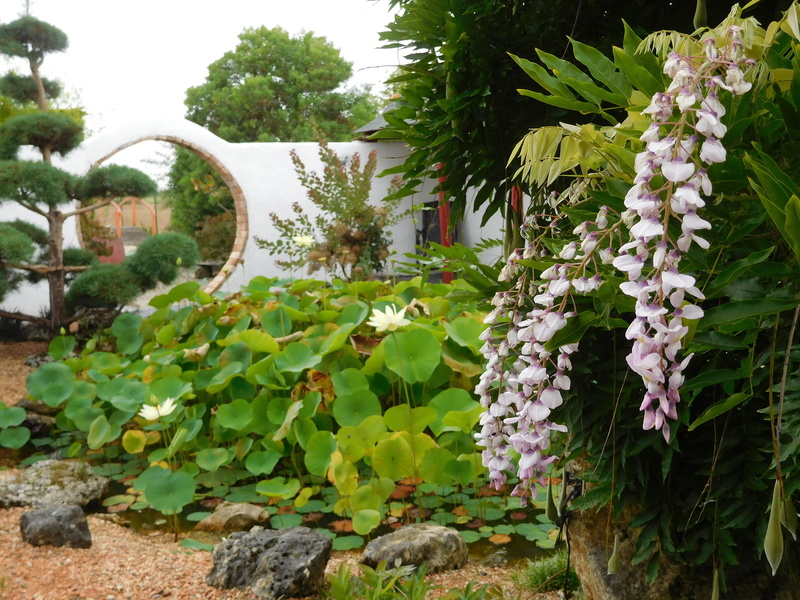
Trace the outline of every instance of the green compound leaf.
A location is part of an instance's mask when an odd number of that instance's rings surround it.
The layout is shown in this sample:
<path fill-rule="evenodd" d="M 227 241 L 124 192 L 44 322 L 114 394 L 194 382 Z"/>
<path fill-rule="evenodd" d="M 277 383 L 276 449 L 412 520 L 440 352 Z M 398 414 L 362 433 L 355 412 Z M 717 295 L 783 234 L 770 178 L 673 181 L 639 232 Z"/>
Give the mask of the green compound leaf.
<path fill-rule="evenodd" d="M 415 329 L 410 331 L 391 334 L 384 341 L 385 346 L 384 355 L 386 366 L 409 383 L 426 382 L 431 376 L 441 360 L 441 345 L 431 333 L 422 329 Z"/>

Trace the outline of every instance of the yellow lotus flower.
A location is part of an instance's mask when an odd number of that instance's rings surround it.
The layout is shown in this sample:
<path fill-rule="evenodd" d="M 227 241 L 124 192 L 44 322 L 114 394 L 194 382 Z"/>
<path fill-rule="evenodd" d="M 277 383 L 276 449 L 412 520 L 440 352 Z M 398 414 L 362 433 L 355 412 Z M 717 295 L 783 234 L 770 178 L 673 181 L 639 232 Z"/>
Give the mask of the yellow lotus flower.
<path fill-rule="evenodd" d="M 405 307 L 397 311 L 393 305 L 387 305 L 384 312 L 379 309 L 372 309 L 372 317 L 367 322 L 368 325 L 375 327 L 377 332 L 392 331 L 411 323 L 411 321 L 405 318 Z"/>
<path fill-rule="evenodd" d="M 161 403 L 156 406 L 148 405 L 144 405 L 139 412 L 138 415 L 142 418 L 149 421 L 155 421 L 164 416 L 171 414 L 178 407 L 174 398 L 168 398 L 162 403 Z"/>

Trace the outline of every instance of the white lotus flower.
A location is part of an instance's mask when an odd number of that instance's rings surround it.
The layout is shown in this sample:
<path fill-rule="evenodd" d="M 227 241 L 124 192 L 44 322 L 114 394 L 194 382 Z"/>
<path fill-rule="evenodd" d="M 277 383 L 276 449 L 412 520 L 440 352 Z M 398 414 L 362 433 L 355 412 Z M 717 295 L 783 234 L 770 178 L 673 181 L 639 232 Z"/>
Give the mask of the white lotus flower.
<path fill-rule="evenodd" d="M 394 331 L 401 327 L 409 324 L 412 322 L 405 318 L 405 307 L 397 311 L 393 305 L 387 305 L 384 312 L 379 309 L 373 309 L 371 318 L 367 322 L 368 325 L 375 327 L 377 332 L 390 331 Z"/>
<path fill-rule="evenodd" d="M 168 398 L 162 403 L 161 403 L 156 406 L 148 405 L 144 405 L 139 412 L 138 415 L 144 419 L 150 421 L 155 421 L 164 416 L 171 414 L 178 407 L 174 398 Z"/>
<path fill-rule="evenodd" d="M 315 242 L 314 238 L 306 234 L 296 235 L 291 238 L 294 243 L 298 246 L 307 248 L 312 246 Z"/>

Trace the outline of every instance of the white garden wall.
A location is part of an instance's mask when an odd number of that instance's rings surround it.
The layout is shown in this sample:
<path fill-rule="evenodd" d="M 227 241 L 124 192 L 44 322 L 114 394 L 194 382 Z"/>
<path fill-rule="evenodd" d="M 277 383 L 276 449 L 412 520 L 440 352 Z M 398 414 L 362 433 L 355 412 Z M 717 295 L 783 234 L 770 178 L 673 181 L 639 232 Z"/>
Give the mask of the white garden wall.
<path fill-rule="evenodd" d="M 145 140 L 163 140 L 193 150 L 213 165 L 230 187 L 237 205 L 237 237 L 234 249 L 224 271 L 207 285 L 208 290 L 234 291 L 255 275 L 275 276 L 288 275 L 275 266 L 273 257 L 254 244 L 253 236 L 268 239 L 277 234 L 268 216 L 272 211 L 284 218 L 292 218 L 291 204 L 299 201 L 313 216 L 314 210 L 296 176 L 289 152 L 295 149 L 308 170 L 322 170 L 316 143 L 260 143 L 232 144 L 224 141 L 200 126 L 185 120 L 174 121 L 135 123 L 123 129 L 104 132 L 87 140 L 67 157 L 56 164 L 67 171 L 82 175 L 123 149 Z M 404 144 L 392 142 L 352 142 L 329 144 L 343 159 L 359 152 L 363 162 L 372 150 L 378 151 L 378 172 L 402 162 L 406 151 Z M 2 308 L 34 314 L 47 305 L 48 295 L 44 284 L 25 287 L 7 298 Z M 493 219 L 486 227 L 480 228 L 480 217 L 469 215 L 461 229 L 461 241 L 468 245 L 501 235 L 499 219 Z M 399 255 L 413 251 L 416 238 L 415 225 L 410 218 L 396 224 L 393 231 L 394 249 Z M 11 203 L 2 205 L 2 220 L 24 218 L 45 226 L 44 219 Z M 370 200 L 375 204 L 386 195 L 391 178 L 375 178 Z M 69 219 L 65 229 L 65 246 L 79 246 L 74 219 Z M 408 199 L 406 206 L 436 199 L 429 193 Z M 485 260 L 495 260 L 498 256 L 487 256 Z"/>

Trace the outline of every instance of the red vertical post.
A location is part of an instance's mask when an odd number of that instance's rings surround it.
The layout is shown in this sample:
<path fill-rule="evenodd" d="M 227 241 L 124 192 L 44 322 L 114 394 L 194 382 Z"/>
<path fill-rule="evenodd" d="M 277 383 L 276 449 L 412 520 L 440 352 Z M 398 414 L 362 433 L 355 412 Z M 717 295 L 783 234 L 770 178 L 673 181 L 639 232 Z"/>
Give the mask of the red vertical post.
<path fill-rule="evenodd" d="M 450 205 L 446 198 L 446 194 L 441 188 L 441 184 L 445 182 L 447 178 L 441 175 L 438 179 L 440 187 L 438 194 L 438 200 L 439 204 L 438 209 L 439 214 L 440 236 L 440 241 L 443 246 L 450 247 L 452 243 L 451 236 L 449 231 L 450 227 Z M 451 283 L 454 275 L 450 272 L 443 272 L 443 283 Z M 439 163 L 437 168 L 441 169 L 443 164 Z"/>

